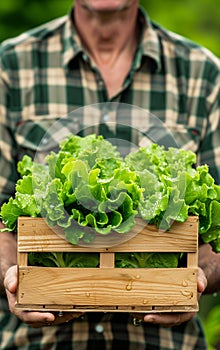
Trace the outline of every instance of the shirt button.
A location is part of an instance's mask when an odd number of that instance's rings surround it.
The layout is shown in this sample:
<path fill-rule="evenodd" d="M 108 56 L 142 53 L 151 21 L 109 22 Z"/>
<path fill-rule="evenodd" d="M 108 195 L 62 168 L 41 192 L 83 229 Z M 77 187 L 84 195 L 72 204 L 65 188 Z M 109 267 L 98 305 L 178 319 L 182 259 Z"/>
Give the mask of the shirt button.
<path fill-rule="evenodd" d="M 95 327 L 95 331 L 98 333 L 103 333 L 104 329 L 103 325 L 99 324 L 98 323 Z"/>
<path fill-rule="evenodd" d="M 106 122 L 110 119 L 109 115 L 107 114 L 106 113 L 103 117 L 103 121 Z"/>
<path fill-rule="evenodd" d="M 85 62 L 88 62 L 88 57 L 84 52 L 82 56 Z"/>
<path fill-rule="evenodd" d="M 103 79 L 102 81 L 101 78 L 98 82 L 99 87 L 103 87 L 104 85 Z"/>
<path fill-rule="evenodd" d="M 48 138 L 43 138 L 42 140 L 42 144 L 45 145 L 48 143 Z"/>

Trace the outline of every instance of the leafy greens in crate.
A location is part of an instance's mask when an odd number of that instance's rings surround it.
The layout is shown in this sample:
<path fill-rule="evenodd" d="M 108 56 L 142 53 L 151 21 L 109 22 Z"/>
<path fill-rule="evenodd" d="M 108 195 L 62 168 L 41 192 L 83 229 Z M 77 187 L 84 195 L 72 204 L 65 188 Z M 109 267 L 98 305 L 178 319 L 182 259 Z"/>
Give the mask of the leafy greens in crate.
<path fill-rule="evenodd" d="M 196 156 L 193 152 L 175 148 L 164 149 L 164 147 L 154 144 L 130 153 L 125 158 L 121 157 L 116 147 L 101 136 L 91 135 L 84 137 L 71 135 L 61 143 L 59 151 L 50 153 L 45 159 L 45 165 L 36 162 L 26 155 L 18 164 L 18 171 L 22 177 L 17 181 L 15 196 L 2 206 L 0 216 L 8 231 L 16 230 L 18 216 L 45 217 L 49 225 L 57 225 L 64 229 L 67 241 L 77 245 L 80 240 L 91 243 L 95 233 L 106 235 L 113 231 L 124 234 L 130 231 L 135 224 L 135 217 L 140 217 L 152 224 L 156 224 L 161 230 L 168 230 L 173 221 L 184 222 L 190 214 L 197 215 L 199 219 L 199 233 L 202 240 L 210 243 L 216 252 L 220 252 L 220 188 L 211 176 L 207 165 L 195 167 L 196 161 Z M 152 258 L 152 252 L 145 256 L 130 254 L 123 257 L 118 253 L 116 261 L 117 266 L 158 266 L 157 261 L 161 261 L 162 266 L 170 265 L 174 267 L 179 263 L 174 254 L 169 257 L 156 255 Z M 66 266 L 72 266 L 67 253 L 45 253 L 44 260 L 51 264 Z M 36 263 L 36 255 L 32 254 L 32 262 Z M 97 263 L 92 255 L 93 265 Z M 86 230 L 92 226 L 93 230 Z"/>

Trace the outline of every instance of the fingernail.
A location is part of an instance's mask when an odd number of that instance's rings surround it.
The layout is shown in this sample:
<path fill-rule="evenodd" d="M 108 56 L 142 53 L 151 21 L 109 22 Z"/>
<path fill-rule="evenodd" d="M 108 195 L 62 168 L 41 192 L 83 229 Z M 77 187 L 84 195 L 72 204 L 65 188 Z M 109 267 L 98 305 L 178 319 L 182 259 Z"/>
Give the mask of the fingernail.
<path fill-rule="evenodd" d="M 49 323 L 53 322 L 55 318 L 53 317 L 47 317 L 46 320 L 46 322 L 50 322 Z"/>
<path fill-rule="evenodd" d="M 145 316 L 144 319 L 145 322 L 151 322 L 151 323 L 155 322 L 155 318 L 152 316 Z"/>
<path fill-rule="evenodd" d="M 7 289 L 11 292 L 13 289 L 13 282 L 12 281 L 8 281 Z"/>

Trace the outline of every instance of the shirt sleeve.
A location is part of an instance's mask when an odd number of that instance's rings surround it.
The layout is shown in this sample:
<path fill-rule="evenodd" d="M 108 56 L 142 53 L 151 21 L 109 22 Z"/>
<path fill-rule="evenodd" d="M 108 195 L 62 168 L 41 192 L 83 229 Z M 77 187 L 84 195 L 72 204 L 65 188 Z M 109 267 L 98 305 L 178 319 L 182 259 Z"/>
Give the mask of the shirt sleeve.
<path fill-rule="evenodd" d="M 12 129 L 10 125 L 9 114 L 10 116 L 10 82 L 5 69 L 4 71 L 2 52 L 0 49 L 0 205 L 5 202 L 8 198 L 14 194 L 15 188 L 15 184 L 18 178 L 16 167 L 16 146 L 14 140 Z"/>
<path fill-rule="evenodd" d="M 207 116 L 207 122 L 206 129 L 202 138 L 199 151 L 198 153 L 199 163 L 203 164 L 207 164 L 209 166 L 209 170 L 211 174 L 214 178 L 217 184 L 220 184 L 220 69 L 220 64 L 215 66 L 215 70 L 210 64 L 210 68 L 207 71 L 207 76 L 208 77 L 206 84 L 207 97 L 206 98 L 205 105 Z M 216 70 L 217 66 L 219 69 Z"/>

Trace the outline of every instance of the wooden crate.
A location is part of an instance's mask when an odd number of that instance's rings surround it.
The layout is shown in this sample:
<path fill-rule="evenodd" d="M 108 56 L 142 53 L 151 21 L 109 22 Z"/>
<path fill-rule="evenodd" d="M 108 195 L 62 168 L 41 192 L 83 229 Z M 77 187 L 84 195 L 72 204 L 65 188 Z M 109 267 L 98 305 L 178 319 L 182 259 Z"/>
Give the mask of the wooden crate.
<path fill-rule="evenodd" d="M 197 295 L 198 249 L 198 217 L 189 217 L 185 223 L 174 223 L 168 232 L 159 232 L 153 224 L 142 227 L 143 221 L 137 221 L 135 228 L 141 231 L 128 241 L 109 248 L 92 248 L 75 246 L 67 242 L 50 227 L 46 224 L 45 219 L 20 217 L 18 225 L 18 276 L 19 282 L 16 308 L 27 310 L 37 310 L 89 312 L 95 311 L 112 312 L 179 312 L 198 311 Z M 114 256 L 116 252 L 146 252 L 185 252 L 187 257 L 186 267 L 180 268 L 114 268 Z M 61 251 L 72 252 L 100 252 L 100 268 L 64 268 L 28 266 L 28 252 L 59 252 Z"/>

